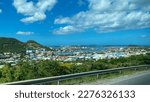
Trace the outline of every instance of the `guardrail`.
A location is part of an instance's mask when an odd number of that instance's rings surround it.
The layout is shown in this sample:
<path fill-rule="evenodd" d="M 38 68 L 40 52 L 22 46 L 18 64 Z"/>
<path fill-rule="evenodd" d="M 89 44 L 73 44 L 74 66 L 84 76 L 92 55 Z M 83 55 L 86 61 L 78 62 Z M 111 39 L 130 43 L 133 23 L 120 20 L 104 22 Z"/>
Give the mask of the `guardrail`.
<path fill-rule="evenodd" d="M 59 84 L 59 82 L 65 80 L 77 78 L 86 76 L 97 75 L 97 77 L 100 75 L 110 73 L 117 72 L 121 71 L 119 72 L 126 70 L 134 70 L 146 68 L 150 68 L 150 65 L 139 65 L 139 66 L 123 67 L 110 69 L 104 70 L 100 70 L 87 72 L 72 74 L 65 75 L 59 76 L 50 77 L 35 79 L 31 80 L 19 81 L 15 82 L 5 83 L 2 85 L 36 85 L 47 84 L 53 82 L 57 82 L 58 86 Z"/>

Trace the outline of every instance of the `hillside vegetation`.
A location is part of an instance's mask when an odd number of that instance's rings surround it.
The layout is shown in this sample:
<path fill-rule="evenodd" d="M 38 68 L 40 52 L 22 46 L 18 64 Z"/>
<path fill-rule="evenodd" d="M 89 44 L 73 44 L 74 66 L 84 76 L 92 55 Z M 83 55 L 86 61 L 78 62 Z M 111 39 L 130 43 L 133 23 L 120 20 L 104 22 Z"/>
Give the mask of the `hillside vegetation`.
<path fill-rule="evenodd" d="M 8 38 L 0 37 L 0 53 L 7 52 L 18 53 L 25 52 L 27 48 L 28 49 L 35 49 L 46 48 L 44 49 L 49 50 L 49 48 L 42 45 L 36 42 L 31 40 L 26 42 L 25 43 L 18 40 L 14 38 Z"/>
<path fill-rule="evenodd" d="M 0 41 L 0 53 L 5 52 L 24 52 L 26 48 L 26 47 L 25 43 L 22 42 L 16 39 L 12 38 L 2 38 L 1 36 Z"/>

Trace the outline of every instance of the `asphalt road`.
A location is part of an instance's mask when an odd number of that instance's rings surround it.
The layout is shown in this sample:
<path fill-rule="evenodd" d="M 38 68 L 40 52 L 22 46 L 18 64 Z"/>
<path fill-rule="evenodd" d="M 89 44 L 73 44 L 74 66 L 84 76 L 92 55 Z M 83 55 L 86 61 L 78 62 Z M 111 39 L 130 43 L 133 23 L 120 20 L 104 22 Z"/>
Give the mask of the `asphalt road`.
<path fill-rule="evenodd" d="M 123 79 L 123 80 L 112 83 L 110 84 L 115 85 L 150 85 L 150 72 L 146 72 L 135 76 L 132 76 L 126 79 Z"/>

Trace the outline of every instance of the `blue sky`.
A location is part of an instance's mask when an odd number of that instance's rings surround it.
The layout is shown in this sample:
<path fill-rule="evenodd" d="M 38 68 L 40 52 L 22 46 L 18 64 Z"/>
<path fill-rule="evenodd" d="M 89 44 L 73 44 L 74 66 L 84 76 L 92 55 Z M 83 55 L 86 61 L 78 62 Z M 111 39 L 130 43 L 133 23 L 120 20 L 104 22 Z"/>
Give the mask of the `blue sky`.
<path fill-rule="evenodd" d="M 150 4 L 149 0 L 90 0 L 0 0 L 0 37 L 11 37 L 16 38 L 24 42 L 28 40 L 34 40 L 42 44 L 47 45 L 85 45 L 89 44 L 108 45 L 150 45 Z"/>

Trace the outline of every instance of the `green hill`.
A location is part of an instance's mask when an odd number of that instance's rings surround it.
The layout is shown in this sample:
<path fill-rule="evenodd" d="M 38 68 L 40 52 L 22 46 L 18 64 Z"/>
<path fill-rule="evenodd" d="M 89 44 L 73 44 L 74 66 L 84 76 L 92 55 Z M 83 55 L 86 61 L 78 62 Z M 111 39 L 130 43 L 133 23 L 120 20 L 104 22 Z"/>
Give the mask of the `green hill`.
<path fill-rule="evenodd" d="M 0 50 L 1 54 L 3 52 L 22 52 L 26 50 L 26 45 L 22 42 L 16 39 L 12 38 L 8 38 L 0 37 Z"/>
<path fill-rule="evenodd" d="M 15 53 L 25 52 L 27 48 L 28 49 L 35 49 L 46 48 L 44 49 L 49 50 L 49 48 L 42 45 L 36 42 L 31 40 L 26 42 L 26 43 L 20 41 L 14 38 L 10 38 L 0 37 L 0 53 L 7 52 L 11 52 L 13 53 L 17 52 Z"/>
<path fill-rule="evenodd" d="M 28 49 L 36 49 L 45 48 L 47 50 L 51 50 L 49 48 L 38 43 L 32 40 L 30 40 L 25 43 Z"/>

